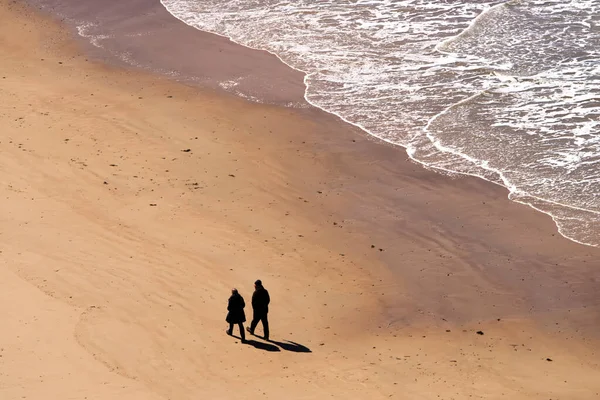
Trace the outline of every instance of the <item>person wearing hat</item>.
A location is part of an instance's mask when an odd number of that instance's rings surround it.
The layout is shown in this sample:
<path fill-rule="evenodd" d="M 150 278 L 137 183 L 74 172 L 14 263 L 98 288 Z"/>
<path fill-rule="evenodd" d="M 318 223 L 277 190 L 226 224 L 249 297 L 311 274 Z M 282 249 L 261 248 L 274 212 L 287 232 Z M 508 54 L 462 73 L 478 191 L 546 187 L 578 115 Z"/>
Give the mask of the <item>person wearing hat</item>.
<path fill-rule="evenodd" d="M 229 335 L 233 334 L 234 323 L 238 325 L 240 332 L 240 336 L 243 343 L 245 342 L 245 334 L 243 324 L 246 320 L 245 311 L 244 313 L 245 303 L 243 297 L 239 293 L 237 289 L 233 288 L 232 293 L 228 301 L 227 313 L 226 320 L 229 324 L 229 329 L 225 332 Z"/>
<path fill-rule="evenodd" d="M 263 286 L 261 280 L 257 280 L 255 283 L 255 290 L 252 297 L 253 319 L 249 328 L 248 329 L 249 333 L 254 335 L 255 328 L 260 320 L 262 323 L 265 340 L 269 340 L 269 325 L 267 315 L 268 317 L 268 308 L 270 301 L 270 297 L 268 291 Z"/>

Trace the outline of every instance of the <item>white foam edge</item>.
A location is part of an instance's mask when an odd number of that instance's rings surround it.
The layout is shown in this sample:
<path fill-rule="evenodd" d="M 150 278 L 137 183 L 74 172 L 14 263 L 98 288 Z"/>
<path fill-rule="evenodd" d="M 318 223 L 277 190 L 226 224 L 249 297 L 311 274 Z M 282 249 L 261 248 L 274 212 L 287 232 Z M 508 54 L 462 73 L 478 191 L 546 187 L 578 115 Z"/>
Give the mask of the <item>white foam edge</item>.
<path fill-rule="evenodd" d="M 483 18 L 492 11 L 497 8 L 499 8 L 515 0 L 507 0 L 509 1 L 504 1 L 489 7 L 482 11 L 478 16 L 474 18 L 464 30 L 457 35 L 448 38 L 438 43 L 434 48 L 434 50 L 445 54 L 452 54 L 439 49 L 442 48 L 441 47 L 465 35 L 472 30 L 475 25 Z"/>
<path fill-rule="evenodd" d="M 472 163 L 477 167 L 496 173 L 505 184 L 501 184 L 490 180 L 479 174 L 468 172 L 458 172 L 446 168 L 429 165 L 415 158 L 410 150 L 409 145 L 401 145 L 379 136 L 373 133 L 368 129 L 360 124 L 350 121 L 344 117 L 332 111 L 330 111 L 310 101 L 308 97 L 309 79 L 312 74 L 291 65 L 284 60 L 277 54 L 268 50 L 254 47 L 241 43 L 228 36 L 213 31 L 200 29 L 194 26 L 189 24 L 183 19 L 171 12 L 163 0 L 159 0 L 161 4 L 169 14 L 183 23 L 197 30 L 213 34 L 227 39 L 234 43 L 244 47 L 259 51 L 264 51 L 274 56 L 284 64 L 294 70 L 300 72 L 304 75 L 303 82 L 305 87 L 304 94 L 304 100 L 312 106 L 336 117 L 343 121 L 364 131 L 369 135 L 394 146 L 404 148 L 409 158 L 427 169 L 441 171 L 450 175 L 457 175 L 472 176 L 505 188 L 509 191 L 507 198 L 512 201 L 528 206 L 535 210 L 551 217 L 557 228 L 558 233 L 567 239 L 579 244 L 592 247 L 600 247 L 596 245 L 577 240 L 564 232 L 561 227 L 559 218 L 548 211 L 543 210 L 527 202 L 511 198 L 511 196 L 518 194 L 518 189 L 509 183 L 502 173 L 495 169 L 477 164 L 474 158 L 452 149 L 444 150 L 445 146 L 438 147 L 434 141 L 431 143 L 441 152 L 448 152 L 458 156 Z M 443 53 L 447 53 L 438 49 L 443 43 L 461 36 L 472 27 L 472 25 L 484 15 L 494 8 L 499 7 L 513 0 L 509 0 L 492 6 L 485 10 L 471 22 L 467 28 L 456 36 L 449 38 L 435 46 L 435 50 Z M 538 201 L 581 211 L 589 212 L 600 215 L 600 213 L 542 199 L 535 196 L 524 193 L 522 194 Z M 481 94 L 482 93 L 478 93 L 470 97 L 450 106 L 429 120 L 424 129 L 425 131 L 436 118 L 446 113 L 452 108 Z M 430 137 L 427 131 L 425 134 Z"/>
<path fill-rule="evenodd" d="M 459 174 L 473 176 L 506 188 L 509 192 L 508 196 L 510 200 L 530 207 L 551 217 L 555 223 L 560 234 L 568 239 L 581 244 L 594 247 L 600 247 L 593 244 L 580 241 L 568 235 L 562 230 L 559 222 L 559 218 L 551 213 L 524 201 L 516 199 L 511 196 L 525 196 L 543 203 L 568 209 L 575 210 L 597 215 L 600 215 L 600 212 L 566 204 L 542 198 L 520 190 L 504 175 L 502 171 L 491 167 L 486 162 L 465 154 L 453 148 L 444 145 L 431 134 L 429 127 L 435 120 L 451 111 L 454 108 L 486 93 L 488 91 L 481 91 L 448 107 L 444 110 L 431 118 L 423 129 L 424 133 L 437 150 L 443 153 L 448 153 L 462 158 L 478 168 L 491 172 L 500 178 L 503 184 L 492 181 L 479 174 L 467 172 L 457 172 L 441 167 L 430 166 L 416 159 L 408 152 L 409 156 L 416 161 L 430 168 L 442 170 L 449 173 Z"/>

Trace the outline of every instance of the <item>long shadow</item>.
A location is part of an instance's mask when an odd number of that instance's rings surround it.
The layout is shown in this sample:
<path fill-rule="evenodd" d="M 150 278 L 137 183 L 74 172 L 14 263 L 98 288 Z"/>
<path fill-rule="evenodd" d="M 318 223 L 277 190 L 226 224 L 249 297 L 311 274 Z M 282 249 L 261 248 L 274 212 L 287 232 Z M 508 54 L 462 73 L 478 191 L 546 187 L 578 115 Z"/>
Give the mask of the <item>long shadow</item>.
<path fill-rule="evenodd" d="M 287 351 L 302 353 L 311 353 L 312 351 L 307 347 L 298 343 L 290 341 L 287 341 L 281 342 L 273 340 L 269 340 L 270 343 L 273 343 L 278 346 Z"/>
<path fill-rule="evenodd" d="M 252 346 L 258 349 L 267 351 L 272 352 L 278 352 L 280 351 L 279 347 L 275 346 L 275 345 L 250 339 L 249 339 L 244 342 L 244 343 Z M 230 335 L 233 337 L 241 340 L 241 337 L 240 337 L 236 335 Z"/>
<path fill-rule="evenodd" d="M 281 350 L 276 346 L 268 343 L 256 341 L 251 339 L 247 340 L 246 339 L 246 344 L 248 344 L 258 349 L 259 349 L 271 352 L 278 352 Z"/>

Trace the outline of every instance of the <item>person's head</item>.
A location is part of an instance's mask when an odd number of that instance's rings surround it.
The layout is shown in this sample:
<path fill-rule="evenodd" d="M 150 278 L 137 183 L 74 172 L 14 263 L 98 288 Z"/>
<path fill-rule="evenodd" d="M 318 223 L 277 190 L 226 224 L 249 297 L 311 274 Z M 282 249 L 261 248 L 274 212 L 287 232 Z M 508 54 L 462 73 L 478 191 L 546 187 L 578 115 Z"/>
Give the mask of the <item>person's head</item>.
<path fill-rule="evenodd" d="M 232 291 L 232 295 L 234 295 L 238 294 L 238 290 L 235 288 L 233 288 Z"/>
<path fill-rule="evenodd" d="M 254 284 L 255 285 L 255 289 L 256 288 L 262 287 L 262 282 L 259 278 L 259 280 L 256 280 Z"/>

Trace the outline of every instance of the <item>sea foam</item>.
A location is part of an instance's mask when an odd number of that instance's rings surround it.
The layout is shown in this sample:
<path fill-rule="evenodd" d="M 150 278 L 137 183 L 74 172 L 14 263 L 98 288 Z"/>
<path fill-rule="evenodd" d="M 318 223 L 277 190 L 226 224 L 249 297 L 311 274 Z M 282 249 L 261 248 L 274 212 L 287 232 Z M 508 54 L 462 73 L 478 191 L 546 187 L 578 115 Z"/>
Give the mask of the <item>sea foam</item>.
<path fill-rule="evenodd" d="M 383 140 L 405 147 L 410 157 L 428 167 L 447 172 L 474 175 L 509 188 L 511 199 L 526 204 L 552 216 L 562 235 L 581 243 L 600 247 L 600 17 L 600 4 L 594 0 L 514 0 L 506 2 L 459 0 L 453 2 L 424 0 L 298 0 L 294 1 L 254 0 L 161 0 L 167 10 L 184 22 L 199 29 L 225 36 L 242 45 L 271 52 L 292 67 L 305 73 L 306 99 L 312 104 L 334 114 Z"/>

